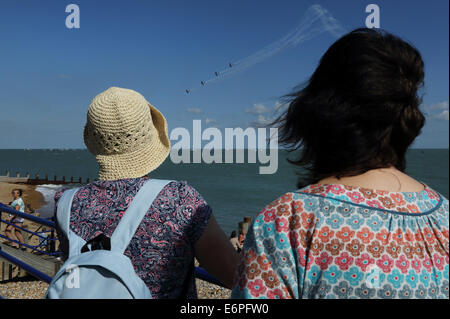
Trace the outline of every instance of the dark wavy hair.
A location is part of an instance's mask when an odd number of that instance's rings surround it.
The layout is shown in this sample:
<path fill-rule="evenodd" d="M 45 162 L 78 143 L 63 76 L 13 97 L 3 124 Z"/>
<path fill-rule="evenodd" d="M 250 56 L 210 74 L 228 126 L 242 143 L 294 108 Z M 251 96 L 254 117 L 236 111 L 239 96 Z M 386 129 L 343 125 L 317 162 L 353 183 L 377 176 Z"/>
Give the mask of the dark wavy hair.
<path fill-rule="evenodd" d="M 424 63 L 418 50 L 398 37 L 383 31 L 363 28 L 352 31 L 335 42 L 322 57 L 316 70 L 307 82 L 293 93 L 284 97 L 289 107 L 274 123 L 279 129 L 280 143 L 289 149 L 301 151 L 299 158 L 289 161 L 307 169 L 307 173 L 300 180 L 298 187 L 317 182 L 324 178 L 334 176 L 338 178 L 362 174 L 373 169 L 391 167 L 391 165 L 404 172 L 406 166 L 405 155 L 408 148 L 421 131 L 425 123 L 425 117 L 419 109 L 422 100 L 418 93 L 424 82 Z"/>
<path fill-rule="evenodd" d="M 20 197 L 23 195 L 23 190 L 19 188 L 15 188 L 17 189 L 13 189 L 12 192 L 18 191 L 16 192 L 18 192 Z"/>

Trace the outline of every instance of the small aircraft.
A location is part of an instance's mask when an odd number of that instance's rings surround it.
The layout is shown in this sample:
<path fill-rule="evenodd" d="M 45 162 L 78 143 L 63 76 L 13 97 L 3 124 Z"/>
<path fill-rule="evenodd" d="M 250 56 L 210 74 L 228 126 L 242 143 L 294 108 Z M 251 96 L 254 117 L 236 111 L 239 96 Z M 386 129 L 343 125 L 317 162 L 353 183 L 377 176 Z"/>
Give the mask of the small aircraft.
<path fill-rule="evenodd" d="M 201 83 L 204 87 L 205 84 L 204 80 L 203 82 L 202 80 Z"/>
<path fill-rule="evenodd" d="M 191 90 L 187 89 L 185 90 L 188 95 L 190 92 L 190 91 Z"/>
<path fill-rule="evenodd" d="M 229 67 L 231 68 L 233 66 L 232 63 L 229 63 Z"/>
<path fill-rule="evenodd" d="M 215 72 L 216 77 L 220 76 L 219 75 L 219 72 Z"/>

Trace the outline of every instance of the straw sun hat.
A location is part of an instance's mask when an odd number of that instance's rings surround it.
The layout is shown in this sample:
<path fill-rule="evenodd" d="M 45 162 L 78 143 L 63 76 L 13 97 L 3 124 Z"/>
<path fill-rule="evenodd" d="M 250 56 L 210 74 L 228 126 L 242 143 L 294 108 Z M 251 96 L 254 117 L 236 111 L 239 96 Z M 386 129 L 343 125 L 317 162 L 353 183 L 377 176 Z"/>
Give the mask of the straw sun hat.
<path fill-rule="evenodd" d="M 159 166 L 168 156 L 170 149 L 170 142 L 168 136 L 168 129 L 166 120 L 162 114 L 154 107 L 138 92 L 128 89 L 112 87 L 94 97 L 87 114 L 87 122 L 84 129 L 84 141 L 90 152 L 94 154 L 99 165 L 99 180 L 114 180 L 126 178 L 134 178 L 144 176 Z"/>

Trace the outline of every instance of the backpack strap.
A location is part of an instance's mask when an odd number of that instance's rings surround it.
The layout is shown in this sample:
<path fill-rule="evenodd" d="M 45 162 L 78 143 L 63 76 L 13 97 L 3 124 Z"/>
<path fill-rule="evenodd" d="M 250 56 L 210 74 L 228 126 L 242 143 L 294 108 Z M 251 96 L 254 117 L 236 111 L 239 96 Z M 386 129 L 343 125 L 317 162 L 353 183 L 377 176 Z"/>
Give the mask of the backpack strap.
<path fill-rule="evenodd" d="M 68 240 L 69 250 L 69 258 L 73 256 L 77 255 L 81 253 L 81 248 L 85 243 L 85 241 L 70 230 L 70 219 L 71 209 L 73 198 L 75 194 L 80 188 L 67 189 L 69 190 L 64 191 L 57 204 L 57 221 L 60 228 L 63 233 Z"/>
<path fill-rule="evenodd" d="M 155 199 L 162 189 L 172 181 L 166 180 L 162 180 L 152 179 L 145 182 L 132 201 L 130 205 L 124 214 L 111 237 L 111 250 L 119 252 L 123 254 L 137 230 L 142 220 L 153 203 Z"/>

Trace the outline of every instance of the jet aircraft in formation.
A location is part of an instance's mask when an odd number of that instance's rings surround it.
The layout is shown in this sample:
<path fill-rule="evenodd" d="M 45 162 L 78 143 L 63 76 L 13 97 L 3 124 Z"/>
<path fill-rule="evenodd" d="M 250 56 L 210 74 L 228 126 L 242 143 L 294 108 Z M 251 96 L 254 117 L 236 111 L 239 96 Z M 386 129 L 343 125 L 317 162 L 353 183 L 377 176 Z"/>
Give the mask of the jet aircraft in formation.
<path fill-rule="evenodd" d="M 214 72 L 215 76 L 218 77 L 219 77 L 220 73 L 221 72 L 216 72 L 218 71 Z M 206 84 L 206 82 L 202 80 L 201 82 L 200 82 L 202 86 L 205 86 Z M 187 89 L 185 90 L 186 94 L 190 94 L 190 89 Z M 231 68 L 233 67 L 232 63 L 230 63 L 227 65 Z"/>

